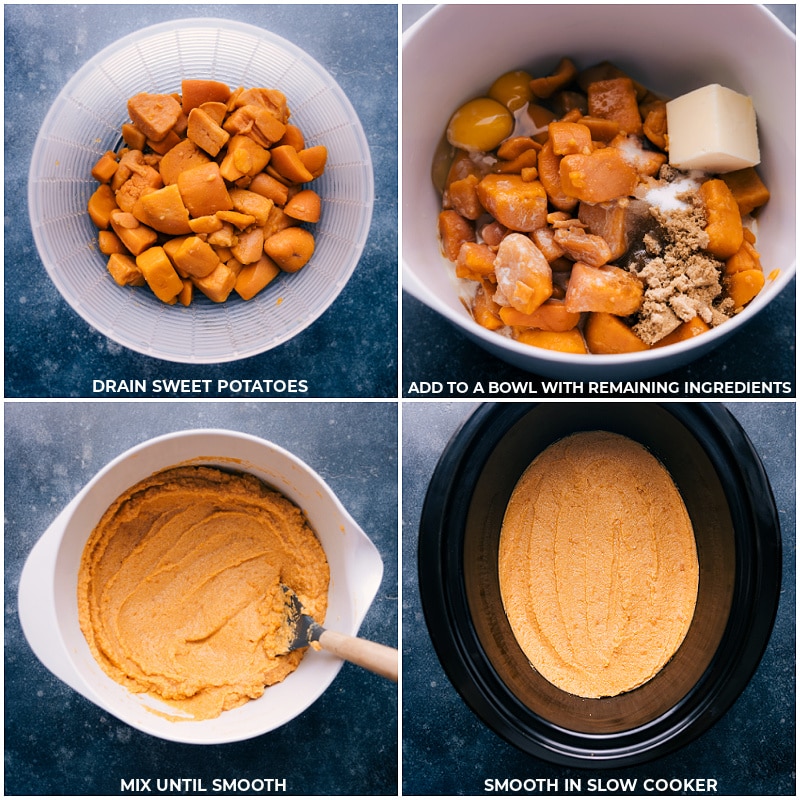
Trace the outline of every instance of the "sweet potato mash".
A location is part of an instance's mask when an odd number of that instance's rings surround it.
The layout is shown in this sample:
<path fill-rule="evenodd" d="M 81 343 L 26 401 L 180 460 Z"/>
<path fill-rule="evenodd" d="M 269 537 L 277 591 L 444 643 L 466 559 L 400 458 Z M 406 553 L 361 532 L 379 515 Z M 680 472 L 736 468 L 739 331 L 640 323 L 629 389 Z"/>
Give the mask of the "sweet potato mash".
<path fill-rule="evenodd" d="M 664 466 L 640 444 L 617 434 L 596 431 L 576 433 L 551 445 L 531 463 L 514 489 L 504 517 L 499 548 L 499 578 L 504 607 L 514 635 L 534 668 L 552 684 L 571 694 L 591 698 L 615 696 L 651 680 L 672 657 L 686 635 L 694 613 L 698 583 L 698 562 L 692 525 L 681 496 Z"/>
<path fill-rule="evenodd" d="M 133 692 L 149 694 L 177 710 L 173 718 L 208 719 L 262 695 L 266 686 L 279 682 L 298 666 L 304 651 L 285 652 L 288 643 L 282 582 L 294 588 L 308 612 L 321 623 L 326 613 L 329 569 L 324 551 L 299 508 L 253 476 L 203 466 L 173 468 L 148 477 L 121 495 L 108 509 L 89 538 L 82 556 L 78 587 L 80 625 L 92 652 L 106 674 Z"/>

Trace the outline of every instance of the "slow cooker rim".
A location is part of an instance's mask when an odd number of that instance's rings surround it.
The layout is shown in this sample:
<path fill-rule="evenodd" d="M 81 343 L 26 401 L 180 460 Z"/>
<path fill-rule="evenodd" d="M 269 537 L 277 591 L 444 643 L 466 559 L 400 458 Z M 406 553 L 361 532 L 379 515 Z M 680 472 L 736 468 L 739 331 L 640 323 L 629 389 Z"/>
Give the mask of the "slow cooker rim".
<path fill-rule="evenodd" d="M 741 426 L 725 407 L 700 404 L 647 404 L 666 409 L 698 439 L 697 429 L 720 436 L 724 453 L 709 454 L 736 515 L 736 588 L 731 610 L 744 605 L 744 616 L 731 613 L 716 654 L 729 651 L 727 658 L 716 658 L 690 691 L 664 714 L 633 729 L 612 734 L 587 734 L 562 728 L 534 714 L 507 688 L 482 650 L 469 612 L 463 580 L 449 580 L 445 572 L 463 559 L 463 538 L 454 542 L 444 534 L 455 518 L 465 519 L 466 509 L 450 509 L 448 501 L 455 486 L 478 475 L 502 434 L 540 403 L 490 404 L 482 404 L 460 427 L 441 456 L 425 498 L 420 526 L 419 563 L 420 593 L 425 617 L 440 663 L 469 707 L 500 736 L 523 750 L 551 761 L 572 766 L 610 767 L 643 763 L 687 744 L 712 726 L 730 707 L 751 679 L 768 643 L 777 608 L 778 590 L 774 588 L 775 578 L 780 581 L 780 531 L 774 501 L 764 467 Z M 742 488 L 749 489 L 757 485 L 767 490 L 769 515 L 761 515 Z M 776 533 L 769 548 L 763 536 L 749 536 L 756 560 L 742 540 L 751 523 L 754 530 L 771 530 Z M 755 562 L 772 575 L 771 587 L 763 574 L 754 590 L 747 579 Z M 761 630 L 760 636 L 741 635 L 740 627 Z M 733 472 L 726 484 L 719 472 Z M 461 626 L 451 624 L 454 614 L 460 617 Z M 746 464 L 747 483 L 738 468 Z M 739 671 L 739 679 L 733 683 L 730 677 Z M 514 712 L 523 711 L 524 724 Z M 531 731 L 530 720 L 541 730 Z M 440 625 L 437 615 L 444 610 Z"/>

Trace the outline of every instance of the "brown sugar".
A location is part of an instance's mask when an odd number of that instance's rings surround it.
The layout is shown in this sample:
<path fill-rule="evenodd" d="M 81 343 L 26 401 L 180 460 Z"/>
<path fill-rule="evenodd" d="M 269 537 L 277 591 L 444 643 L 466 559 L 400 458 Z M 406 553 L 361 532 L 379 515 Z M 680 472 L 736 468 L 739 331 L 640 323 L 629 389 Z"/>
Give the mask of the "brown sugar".
<path fill-rule="evenodd" d="M 665 167 L 659 177 L 649 188 L 644 200 L 661 196 L 649 209 L 655 225 L 642 237 L 642 246 L 632 253 L 627 266 L 645 284 L 644 299 L 633 329 L 644 342 L 651 345 L 657 343 L 683 323 L 698 317 L 712 328 L 733 315 L 733 304 L 723 296 L 722 277 L 725 264 L 704 251 L 708 241 L 704 208 L 695 183 L 676 180 L 677 172 Z"/>

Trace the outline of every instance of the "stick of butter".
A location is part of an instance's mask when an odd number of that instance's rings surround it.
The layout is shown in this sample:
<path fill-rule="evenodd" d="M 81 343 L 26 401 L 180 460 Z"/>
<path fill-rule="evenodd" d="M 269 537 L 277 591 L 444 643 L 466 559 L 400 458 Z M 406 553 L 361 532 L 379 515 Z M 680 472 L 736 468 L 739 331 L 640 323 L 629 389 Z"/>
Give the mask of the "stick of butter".
<path fill-rule="evenodd" d="M 711 84 L 669 101 L 666 105 L 669 157 L 669 164 L 683 170 L 699 170 L 711 173 L 724 173 L 756 165 L 760 162 L 755 113 L 751 98 L 716 84 Z"/>

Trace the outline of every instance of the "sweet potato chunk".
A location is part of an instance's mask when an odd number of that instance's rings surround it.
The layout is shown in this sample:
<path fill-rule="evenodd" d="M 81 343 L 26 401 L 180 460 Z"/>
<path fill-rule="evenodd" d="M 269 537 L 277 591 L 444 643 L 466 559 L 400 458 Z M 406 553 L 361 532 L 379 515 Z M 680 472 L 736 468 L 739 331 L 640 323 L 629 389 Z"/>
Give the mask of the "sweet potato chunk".
<path fill-rule="evenodd" d="M 582 335 L 578 328 L 567 331 L 557 332 L 534 329 L 524 329 L 516 335 L 517 340 L 525 344 L 555 351 L 576 354 L 587 354 L 587 349 Z"/>
<path fill-rule="evenodd" d="M 253 104 L 249 104 L 236 109 L 232 114 L 230 114 L 223 125 L 224 130 L 232 135 L 239 134 L 247 136 L 263 147 L 268 148 L 280 140 L 285 132 L 285 125 L 279 120 L 265 107 Z"/>
<path fill-rule="evenodd" d="M 547 196 L 543 185 L 538 181 L 527 182 L 517 175 L 489 174 L 478 183 L 476 190 L 482 206 L 500 223 L 511 230 L 525 232 L 536 230 L 546 224 L 547 206 Z"/>
<path fill-rule="evenodd" d="M 700 194 L 706 212 L 707 224 L 705 230 L 709 237 L 708 252 L 720 259 L 726 259 L 734 255 L 742 245 L 743 237 L 743 229 L 738 205 L 731 191 L 722 179 L 712 179 L 703 183 L 700 188 Z"/>
<path fill-rule="evenodd" d="M 740 309 L 749 303 L 761 290 L 765 283 L 764 273 L 759 269 L 750 269 L 736 272 L 725 276 L 723 284 L 727 296 L 733 300 L 735 308 Z"/>
<path fill-rule="evenodd" d="M 237 279 L 236 273 L 225 263 L 219 262 L 210 274 L 202 277 L 193 277 L 192 281 L 195 286 L 213 302 L 220 303 L 225 302 L 233 290 Z"/>
<path fill-rule="evenodd" d="M 574 226 L 555 230 L 554 237 L 555 242 L 563 249 L 568 257 L 575 261 L 580 261 L 594 267 L 602 266 L 611 260 L 611 251 L 606 241 L 600 236 L 586 232 L 581 228 Z"/>
<path fill-rule="evenodd" d="M 538 167 L 539 179 L 544 187 L 551 204 L 559 210 L 570 211 L 576 207 L 579 199 L 565 193 L 562 187 L 560 168 L 563 157 L 556 154 L 553 150 L 552 144 L 548 141 L 543 145 L 538 157 Z"/>
<path fill-rule="evenodd" d="M 505 326 L 499 315 L 500 307 L 493 299 L 494 291 L 494 286 L 487 281 L 481 280 L 476 292 L 472 310 L 473 317 L 478 324 L 487 329 L 495 331 Z"/>
<path fill-rule="evenodd" d="M 145 278 L 133 257 L 127 254 L 114 253 L 110 255 L 107 266 L 109 272 L 117 284 L 121 286 L 141 286 L 145 284 Z"/>
<path fill-rule="evenodd" d="M 466 219 L 477 220 L 484 212 L 476 189 L 480 179 L 473 174 L 461 179 L 456 180 L 449 184 L 446 191 L 448 201 L 451 207 Z"/>
<path fill-rule="evenodd" d="M 608 245 L 610 252 L 609 261 L 614 261 L 625 253 L 628 249 L 627 234 L 627 211 L 629 204 L 626 200 L 622 202 L 616 200 L 600 204 L 592 204 L 581 202 L 578 208 L 578 219 L 586 224 L 590 233 L 602 237 Z"/>
<path fill-rule="evenodd" d="M 141 196 L 135 205 L 132 212 L 139 221 L 159 232 L 174 235 L 180 235 L 190 233 L 189 216 L 176 183 L 170 185 Z"/>
<path fill-rule="evenodd" d="M 627 77 L 617 77 L 604 80 L 594 81 L 588 85 L 588 103 L 589 115 L 600 118 L 613 120 L 618 123 L 622 132 L 638 135 L 642 133 L 642 121 L 638 105 L 636 90 L 632 80 Z"/>
<path fill-rule="evenodd" d="M 456 264 L 456 277 L 473 280 L 482 280 L 494 274 L 495 253 L 490 247 L 483 243 L 469 242 L 464 242 L 460 248 Z"/>
<path fill-rule="evenodd" d="M 315 241 L 312 233 L 302 228 L 296 227 L 291 227 L 283 230 L 266 239 L 264 243 L 264 252 L 285 272 L 296 272 L 308 263 L 315 249 Z"/>
<path fill-rule="evenodd" d="M 617 354 L 646 351 L 650 348 L 617 316 L 603 312 L 593 312 L 588 315 L 584 330 L 584 335 L 589 352 L 596 354 Z"/>
<path fill-rule="evenodd" d="M 758 175 L 754 168 L 750 167 L 723 174 L 721 178 L 730 190 L 739 208 L 740 214 L 744 216 L 750 214 L 769 200 L 770 195 L 769 191 Z"/>
<path fill-rule="evenodd" d="M 293 196 L 286 204 L 283 211 L 289 216 L 300 221 L 311 223 L 315 223 L 319 221 L 321 212 L 321 201 L 320 197 L 314 190 L 308 189 L 304 189 Z"/>
<path fill-rule="evenodd" d="M 115 210 L 110 213 L 110 225 L 130 253 L 137 256 L 157 242 L 158 235 L 155 230 L 142 224 L 130 213 L 119 210 Z"/>
<path fill-rule="evenodd" d="M 631 195 L 638 181 L 637 170 L 630 165 L 616 148 L 607 147 L 593 151 L 590 155 L 572 154 L 563 157 L 559 168 L 562 190 L 567 195 L 588 203 L 600 203 Z"/>
<path fill-rule="evenodd" d="M 159 169 L 164 185 L 175 184 L 180 173 L 185 170 L 208 163 L 210 160 L 209 156 L 192 141 L 184 139 L 165 154 L 159 163 Z"/>
<path fill-rule="evenodd" d="M 505 324 L 512 327 L 531 328 L 555 332 L 562 332 L 574 329 L 578 324 L 581 317 L 580 313 L 566 311 L 563 300 L 551 297 L 540 306 L 532 314 L 525 314 L 512 307 L 502 307 L 499 311 L 500 318 Z"/>
<path fill-rule="evenodd" d="M 695 317 L 683 323 L 670 333 L 654 344 L 653 347 L 659 347 L 666 346 L 688 340 L 694 337 L 710 330 L 710 326 L 698 317 Z"/>
<path fill-rule="evenodd" d="M 213 248 L 205 241 L 196 236 L 190 236 L 185 238 L 172 256 L 176 268 L 186 275 L 199 278 L 209 275 L 218 265 L 219 259 Z"/>
<path fill-rule="evenodd" d="M 181 106 L 171 94 L 158 94 L 140 93 L 130 98 L 127 105 L 129 115 L 136 128 L 144 134 L 147 139 L 157 142 L 163 139 L 170 131 L 176 123 L 182 112 Z"/>
<path fill-rule="evenodd" d="M 189 115 L 192 109 L 208 102 L 216 102 L 227 103 L 231 94 L 230 86 L 220 81 L 197 79 L 184 79 L 181 84 L 182 109 L 184 114 Z"/>
<path fill-rule="evenodd" d="M 519 233 L 511 233 L 500 243 L 494 263 L 494 269 L 497 282 L 497 292 L 494 299 L 502 305 L 507 304 L 526 314 L 531 314 L 551 296 L 553 290 L 552 271 L 548 262 L 530 238 Z"/>
<path fill-rule="evenodd" d="M 548 126 L 549 139 L 554 153 L 558 155 L 564 155 L 580 153 L 587 154 L 593 150 L 591 133 L 588 127 L 579 123 L 555 121 Z"/>
<path fill-rule="evenodd" d="M 91 195 L 87 205 L 87 209 L 91 219 L 95 226 L 101 230 L 107 230 L 110 224 L 110 217 L 112 212 L 118 209 L 115 194 L 111 187 L 107 184 L 101 184 Z"/>
<path fill-rule="evenodd" d="M 472 242 L 476 240 L 475 230 L 473 224 L 453 210 L 446 210 L 439 213 L 438 226 L 443 255 L 449 260 L 453 262 L 457 261 L 460 248 L 464 242 Z"/>
<path fill-rule="evenodd" d="M 313 179 L 312 173 L 308 170 L 300 157 L 298 152 L 290 145 L 282 145 L 271 149 L 271 166 L 282 176 L 293 183 L 305 183 Z"/>
<path fill-rule="evenodd" d="M 229 210 L 233 208 L 233 203 L 227 189 L 225 182 L 220 173 L 219 165 L 212 161 L 181 172 L 178 177 L 177 183 L 182 199 L 192 217 L 210 215 L 220 210 Z"/>
<path fill-rule="evenodd" d="M 143 275 L 148 285 L 156 296 L 165 303 L 173 302 L 184 286 L 171 262 L 162 247 L 156 246 L 147 249 L 136 257 L 136 263 Z"/>
<path fill-rule="evenodd" d="M 633 274 L 615 266 L 609 265 L 594 267 L 576 261 L 571 272 L 565 298 L 566 310 L 578 312 L 592 311 L 605 312 L 619 316 L 628 316 L 639 310 L 643 297 L 643 285 Z"/>
<path fill-rule="evenodd" d="M 217 155 L 230 138 L 230 134 L 221 127 L 201 108 L 193 108 L 189 114 L 188 121 L 187 138 L 193 142 L 204 151 L 213 157 Z"/>
<path fill-rule="evenodd" d="M 249 300 L 273 281 L 282 270 L 267 256 L 263 254 L 256 262 L 244 266 L 237 276 L 234 288 L 237 293 L 244 300 Z"/>

